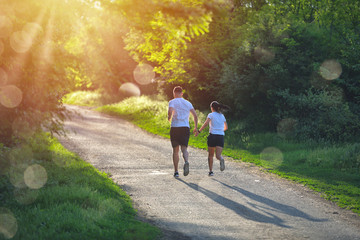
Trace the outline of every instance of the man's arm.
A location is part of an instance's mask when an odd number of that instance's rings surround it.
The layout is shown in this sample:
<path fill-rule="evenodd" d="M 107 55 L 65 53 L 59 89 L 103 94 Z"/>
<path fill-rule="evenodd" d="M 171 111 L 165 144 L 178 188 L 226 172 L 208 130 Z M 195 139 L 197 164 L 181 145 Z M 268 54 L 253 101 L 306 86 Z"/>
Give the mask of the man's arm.
<path fill-rule="evenodd" d="M 198 121 L 198 117 L 196 112 L 195 109 L 191 109 L 190 112 L 193 116 L 194 118 L 194 128 L 193 133 L 196 133 L 197 131 Z"/>
<path fill-rule="evenodd" d="M 174 110 L 174 108 L 173 107 L 169 107 L 168 112 L 168 121 L 172 121 L 171 120 Z"/>

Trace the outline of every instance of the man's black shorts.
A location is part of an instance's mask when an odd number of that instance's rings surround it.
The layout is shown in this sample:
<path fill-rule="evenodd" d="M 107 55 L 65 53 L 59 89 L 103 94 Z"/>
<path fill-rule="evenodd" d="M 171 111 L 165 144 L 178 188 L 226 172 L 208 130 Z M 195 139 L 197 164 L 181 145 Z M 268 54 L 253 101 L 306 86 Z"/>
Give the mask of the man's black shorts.
<path fill-rule="evenodd" d="M 209 135 L 207 138 L 207 143 L 208 147 L 214 147 L 218 146 L 223 148 L 224 146 L 224 135 L 210 134 Z"/>
<path fill-rule="evenodd" d="M 170 131 L 170 135 L 171 143 L 173 148 L 179 146 L 179 145 L 188 146 L 188 143 L 190 135 L 190 128 L 186 127 L 171 127 Z"/>

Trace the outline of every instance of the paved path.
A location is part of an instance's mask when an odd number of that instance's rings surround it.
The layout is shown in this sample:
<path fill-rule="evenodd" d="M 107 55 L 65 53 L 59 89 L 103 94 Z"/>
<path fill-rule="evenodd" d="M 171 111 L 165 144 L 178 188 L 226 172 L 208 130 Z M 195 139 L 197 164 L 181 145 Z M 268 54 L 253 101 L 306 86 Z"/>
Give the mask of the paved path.
<path fill-rule="evenodd" d="M 111 174 L 114 181 L 120 185 L 132 198 L 141 218 L 158 226 L 165 231 L 164 239 L 317 239 L 360 239 L 360 218 L 355 214 L 337 207 L 321 198 L 316 194 L 297 184 L 288 182 L 270 174 L 262 172 L 256 167 L 249 164 L 236 162 L 226 157 L 226 168 L 224 172 L 220 172 L 218 162 L 214 166 L 215 177 L 208 177 L 207 154 L 204 150 L 189 148 L 190 160 L 190 174 L 185 177 L 180 172 L 180 178 L 176 179 L 172 176 L 173 172 L 170 140 L 147 133 L 130 123 L 118 118 L 98 113 L 85 108 L 70 106 L 68 108 L 81 113 L 65 123 L 66 129 L 71 130 L 67 138 L 60 139 L 64 146 L 76 153 L 100 170 Z"/>

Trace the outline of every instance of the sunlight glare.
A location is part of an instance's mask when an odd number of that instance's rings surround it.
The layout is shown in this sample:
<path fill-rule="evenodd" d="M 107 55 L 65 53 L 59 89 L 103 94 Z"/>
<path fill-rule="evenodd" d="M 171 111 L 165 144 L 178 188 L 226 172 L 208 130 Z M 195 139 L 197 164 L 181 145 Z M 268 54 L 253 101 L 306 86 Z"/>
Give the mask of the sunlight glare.
<path fill-rule="evenodd" d="M 3 235 L 6 239 L 10 239 L 13 238 L 18 230 L 18 226 L 17 221 L 12 212 L 6 208 L 1 207 L 0 210 L 0 235 Z"/>
<path fill-rule="evenodd" d="M 40 25 L 40 24 L 32 22 L 29 22 L 28 24 L 27 22 L 23 28 L 23 31 L 27 33 L 31 36 L 32 39 L 34 39 L 38 33 L 43 31 L 41 26 Z"/>
<path fill-rule="evenodd" d="M 125 95 L 127 97 L 136 96 L 140 96 L 141 93 L 139 87 L 132 83 L 128 82 L 123 84 L 122 84 L 119 89 L 119 91 Z"/>
<path fill-rule="evenodd" d="M 101 2 L 97 1 L 94 2 L 94 7 L 97 9 L 102 9 L 101 4 Z"/>
<path fill-rule="evenodd" d="M 24 31 L 17 31 L 12 34 L 10 38 L 10 44 L 13 50 L 18 53 L 24 53 L 28 51 L 32 45 L 33 43 L 33 41 L 30 34 L 28 32 Z"/>
<path fill-rule="evenodd" d="M 47 66 L 54 61 L 51 53 L 52 49 L 52 43 L 49 41 L 47 41 L 40 45 L 40 48 L 36 51 L 32 53 L 32 61 L 34 65 L 38 69 L 42 69 Z"/>
<path fill-rule="evenodd" d="M 46 183 L 48 178 L 46 169 L 45 168 L 38 164 L 35 164 L 30 166 L 25 170 L 24 175 L 24 181 L 27 186 L 31 189 L 39 189 L 43 187 Z"/>
<path fill-rule="evenodd" d="M 339 78 L 342 72 L 342 67 L 340 63 L 336 60 L 332 59 L 331 60 L 327 60 L 322 63 L 319 69 L 319 72 L 322 77 L 327 80 L 333 80 Z"/>
<path fill-rule="evenodd" d="M 134 78 L 136 82 L 142 85 L 146 85 L 154 81 L 155 75 L 155 73 L 153 67 L 148 64 L 141 64 L 137 65 L 133 73 Z"/>
<path fill-rule="evenodd" d="M 8 76 L 6 72 L 0 67 L 0 87 L 4 86 L 6 85 L 8 80 Z"/>
<path fill-rule="evenodd" d="M 0 87 L 0 103 L 4 106 L 8 108 L 14 108 L 18 106 L 19 106 L 22 101 L 23 94 L 21 90 L 17 87 L 14 85 L 8 85 L 6 86 Z"/>
<path fill-rule="evenodd" d="M 1 56 L 4 51 L 4 47 L 5 49 L 4 44 L 0 39 L 0 58 Z"/>
<path fill-rule="evenodd" d="M 10 36 L 12 32 L 13 26 L 11 20 L 6 16 L 1 15 L 0 18 L 0 38 L 6 38 Z"/>

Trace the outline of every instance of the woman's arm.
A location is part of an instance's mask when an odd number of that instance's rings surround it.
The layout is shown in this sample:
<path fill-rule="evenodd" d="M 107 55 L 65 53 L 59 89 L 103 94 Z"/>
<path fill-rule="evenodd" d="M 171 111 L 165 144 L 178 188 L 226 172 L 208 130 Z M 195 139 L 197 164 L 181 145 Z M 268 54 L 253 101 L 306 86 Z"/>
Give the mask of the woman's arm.
<path fill-rule="evenodd" d="M 211 118 L 207 118 L 206 120 L 199 130 L 200 133 L 205 127 L 207 127 L 208 123 L 209 125 L 210 119 Z"/>

